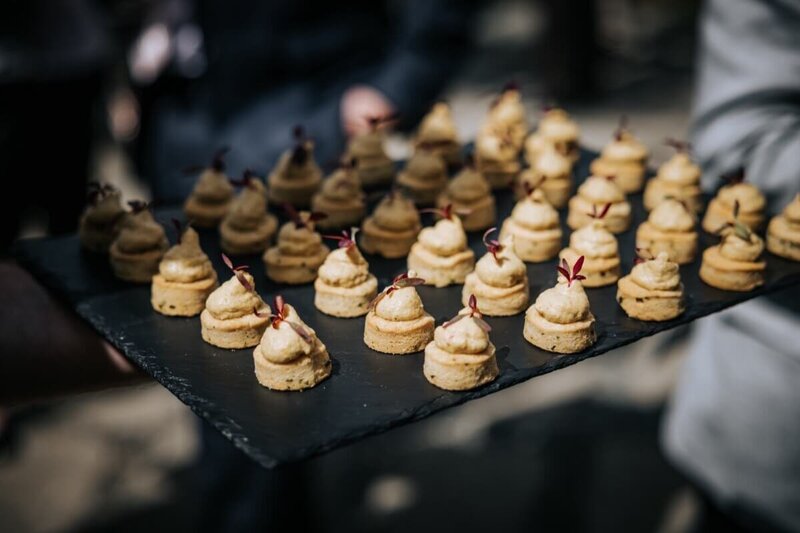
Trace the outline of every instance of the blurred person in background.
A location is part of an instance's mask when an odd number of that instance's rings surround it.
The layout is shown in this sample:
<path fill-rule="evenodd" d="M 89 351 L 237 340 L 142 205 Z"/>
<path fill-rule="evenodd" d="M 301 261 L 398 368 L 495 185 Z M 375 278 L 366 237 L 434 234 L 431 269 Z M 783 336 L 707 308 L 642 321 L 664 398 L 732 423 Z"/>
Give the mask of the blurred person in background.
<path fill-rule="evenodd" d="M 759 298 L 698 322 L 694 340 L 666 419 L 662 439 L 668 456 L 698 487 L 704 503 L 697 531 L 800 530 L 800 290 L 794 287 L 771 297 Z M 710 0 L 703 13 L 698 85 L 694 109 L 693 148 L 712 187 L 714 177 L 745 167 L 748 178 L 767 194 L 771 212 L 779 212 L 800 190 L 800 3 L 794 1 Z"/>

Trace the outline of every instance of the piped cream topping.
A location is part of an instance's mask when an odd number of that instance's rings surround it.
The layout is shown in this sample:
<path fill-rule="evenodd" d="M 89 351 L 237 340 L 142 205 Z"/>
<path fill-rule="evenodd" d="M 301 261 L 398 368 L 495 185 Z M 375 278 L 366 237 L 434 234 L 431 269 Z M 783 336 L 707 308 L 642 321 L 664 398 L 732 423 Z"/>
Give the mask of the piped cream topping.
<path fill-rule="evenodd" d="M 755 213 L 760 212 L 765 208 L 766 201 L 764 196 L 755 185 L 747 182 L 743 182 L 725 186 L 720 189 L 716 197 L 721 203 L 732 210 L 735 203 L 738 199 L 741 213 Z"/>
<path fill-rule="evenodd" d="M 800 224 L 800 194 L 797 194 L 794 198 L 783 210 L 782 214 L 787 220 L 791 224 Z"/>
<path fill-rule="evenodd" d="M 449 197 L 456 201 L 463 202 L 473 202 L 491 194 L 491 187 L 483 174 L 473 167 L 467 166 L 462 169 L 448 184 L 447 191 Z"/>
<path fill-rule="evenodd" d="M 192 195 L 204 201 L 211 203 L 224 203 L 233 197 L 234 192 L 233 187 L 224 173 L 211 168 L 207 168 L 202 172 L 195 185 L 193 190 Z"/>
<path fill-rule="evenodd" d="M 552 229 L 559 227 L 559 218 L 558 213 L 554 207 L 547 201 L 542 191 L 537 189 L 516 204 L 512 211 L 511 218 L 521 226 L 534 230 Z"/>
<path fill-rule="evenodd" d="M 617 203 L 624 202 L 626 198 L 624 191 L 619 187 L 613 179 L 609 179 L 601 176 L 590 176 L 578 189 L 577 194 L 592 203 L 602 205 L 609 203 Z"/>
<path fill-rule="evenodd" d="M 629 132 L 623 131 L 619 139 L 615 138 L 602 149 L 601 157 L 605 159 L 622 162 L 643 162 L 649 155 L 647 148 Z"/>
<path fill-rule="evenodd" d="M 357 175 L 352 169 L 346 168 L 339 168 L 330 175 L 327 179 L 323 181 L 320 193 L 324 198 L 339 202 L 345 202 L 349 201 L 356 202 L 361 202 L 363 195 L 360 182 Z"/>
<path fill-rule="evenodd" d="M 411 286 L 397 289 L 385 295 L 378 303 L 375 307 L 374 311 L 377 316 L 383 319 L 391 321 L 403 321 L 416 320 L 424 315 L 424 306 L 415 287 Z"/>
<path fill-rule="evenodd" d="M 513 241 L 513 237 L 509 236 L 503 239 L 501 249 L 494 255 L 490 253 L 486 253 L 476 264 L 475 271 L 480 280 L 490 286 L 506 288 L 515 286 L 523 283 L 527 275 L 527 271 L 525 265 L 514 252 Z"/>
<path fill-rule="evenodd" d="M 658 169 L 657 178 L 679 186 L 687 186 L 696 185 L 700 182 L 701 172 L 700 167 L 693 162 L 688 154 L 684 152 L 679 152 L 675 154 Z"/>
<path fill-rule="evenodd" d="M 555 142 L 574 142 L 579 138 L 580 132 L 579 128 L 576 122 L 572 120 L 566 111 L 560 108 L 555 108 L 547 111 L 542 118 L 538 127 L 538 131 L 542 136 Z"/>
<path fill-rule="evenodd" d="M 526 116 L 526 111 L 522 101 L 521 93 L 517 90 L 505 90 L 499 97 L 494 106 L 490 108 L 488 116 L 489 122 L 508 126 L 525 125 L 527 121 Z"/>
<path fill-rule="evenodd" d="M 607 230 L 602 222 L 603 221 L 595 220 L 589 224 L 573 232 L 570 237 L 570 247 L 580 255 L 584 255 L 588 258 L 609 258 L 618 256 L 618 242 L 614 235 Z"/>
<path fill-rule="evenodd" d="M 206 308 L 213 317 L 219 320 L 229 320 L 239 318 L 251 314 L 257 309 L 261 312 L 269 312 L 269 308 L 255 291 L 247 290 L 235 275 L 210 294 L 206 302 Z M 240 272 L 253 288 L 255 284 L 253 276 L 246 272 Z"/>
<path fill-rule="evenodd" d="M 481 160 L 505 162 L 517 159 L 517 152 L 513 144 L 500 133 L 494 129 L 491 129 L 478 136 L 476 140 L 476 148 L 477 158 Z"/>
<path fill-rule="evenodd" d="M 313 157 L 313 142 L 309 141 L 304 141 L 303 146 L 308 155 L 299 163 L 293 159 L 294 148 L 286 150 L 281 156 L 274 170 L 270 179 L 278 178 L 296 181 L 311 180 L 315 179 L 322 172 Z"/>
<path fill-rule="evenodd" d="M 234 201 L 226 217 L 226 222 L 233 227 L 243 231 L 255 229 L 260 225 L 267 215 L 267 202 L 265 186 L 261 180 L 253 178 L 241 191 Z"/>
<path fill-rule="evenodd" d="M 340 287 L 351 288 L 361 284 L 368 280 L 370 275 L 369 270 L 369 265 L 355 245 L 348 248 L 339 248 L 331 252 L 327 257 L 324 263 L 319 268 L 318 275 L 318 279 L 328 285 Z"/>
<path fill-rule="evenodd" d="M 435 104 L 427 115 L 423 119 L 419 127 L 417 142 L 458 142 L 458 136 L 455 124 L 452 115 L 450 107 L 447 103 L 441 102 Z"/>
<path fill-rule="evenodd" d="M 159 272 L 166 281 L 181 283 L 189 283 L 215 277 L 215 273 L 209 259 L 200 247 L 199 236 L 193 228 L 188 226 L 181 237 L 181 242 L 175 245 L 167 251 L 159 265 Z"/>
<path fill-rule="evenodd" d="M 463 251 L 467 248 L 467 238 L 460 219 L 455 214 L 448 218 L 441 218 L 434 226 L 425 228 L 420 233 L 417 240 L 426 248 L 437 255 L 444 256 L 450 256 Z"/>
<path fill-rule="evenodd" d="M 757 234 L 751 233 L 749 239 L 743 239 L 739 236 L 731 229 L 725 231 L 721 242 L 719 246 L 719 251 L 722 256 L 733 261 L 748 262 L 754 262 L 758 260 L 763 252 L 764 248 L 764 242 Z"/>
<path fill-rule="evenodd" d="M 316 254 L 320 247 L 322 242 L 322 238 L 320 234 L 315 231 L 311 222 L 306 222 L 305 226 L 298 227 L 293 221 L 289 221 L 282 226 L 278 233 L 277 244 L 278 250 L 282 255 L 295 256 L 304 256 Z M 303 220 L 307 220 L 309 214 L 301 211 L 300 216 Z"/>
<path fill-rule="evenodd" d="M 580 281 L 574 281 L 570 284 L 561 277 L 555 286 L 542 292 L 535 301 L 534 307 L 541 316 L 550 322 L 558 324 L 571 324 L 576 322 L 588 320 L 591 316 L 589 300 Z"/>
<path fill-rule="evenodd" d="M 547 179 L 562 178 L 568 177 L 572 170 L 572 163 L 568 157 L 560 152 L 554 145 L 548 144 L 536 158 L 532 164 L 532 168 Z"/>
<path fill-rule="evenodd" d="M 446 352 L 454 354 L 477 354 L 483 352 L 488 348 L 490 343 L 489 334 L 481 328 L 475 320 L 468 316 L 446 327 L 440 326 L 435 329 L 434 336 L 434 343 L 440 349 Z M 468 308 L 463 308 L 458 315 L 469 315 L 471 310 Z"/>
<path fill-rule="evenodd" d="M 408 161 L 404 171 L 408 175 L 420 180 L 431 181 L 446 179 L 447 170 L 445 162 L 441 157 L 430 151 L 424 150 L 417 150 Z"/>
<path fill-rule="evenodd" d="M 121 230 L 116 239 L 116 243 L 120 251 L 129 254 L 140 254 L 166 248 L 167 240 L 163 227 L 155 221 L 151 212 L 147 209 L 134 213 L 128 213 L 123 217 Z"/>
<path fill-rule="evenodd" d="M 639 286 L 652 291 L 672 291 L 679 290 L 681 285 L 679 268 L 678 264 L 669 260 L 669 255 L 665 252 L 661 252 L 655 259 L 642 262 L 634 266 L 630 275 L 631 280 Z"/>
<path fill-rule="evenodd" d="M 419 213 L 412 201 L 401 194 L 395 193 L 387 196 L 382 199 L 376 207 L 372 215 L 374 221 L 377 226 L 388 230 L 401 231 L 405 231 L 416 228 L 420 226 L 420 218 Z"/>
<path fill-rule="evenodd" d="M 268 361 L 278 364 L 286 364 L 312 352 L 316 343 L 306 341 L 287 321 L 303 328 L 311 335 L 312 340 L 316 339 L 315 332 L 302 321 L 294 308 L 288 304 L 284 304 L 283 311 L 284 319 L 275 326 L 273 322 L 265 331 L 260 342 L 260 352 Z"/>
<path fill-rule="evenodd" d="M 648 220 L 654 227 L 662 231 L 669 232 L 687 232 L 692 231 L 695 225 L 695 218 L 680 201 L 673 199 L 665 199 L 658 204 L 650 213 Z"/>
<path fill-rule="evenodd" d="M 348 155 L 359 160 L 364 159 L 388 159 L 384 147 L 384 134 L 380 131 L 376 130 L 357 135 L 351 138 L 348 145 Z"/>

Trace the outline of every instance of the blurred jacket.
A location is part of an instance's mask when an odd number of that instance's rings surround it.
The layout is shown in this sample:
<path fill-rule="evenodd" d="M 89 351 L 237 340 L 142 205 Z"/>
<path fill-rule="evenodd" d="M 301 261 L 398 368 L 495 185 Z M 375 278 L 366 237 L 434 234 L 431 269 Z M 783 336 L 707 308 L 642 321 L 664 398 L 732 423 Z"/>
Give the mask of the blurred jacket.
<path fill-rule="evenodd" d="M 268 3 L 250 0 L 212 1 L 200 0 L 188 10 L 202 31 L 206 68 L 200 76 L 161 95 L 153 112 L 153 127 L 149 132 L 152 158 L 147 170 L 156 181 L 156 195 L 162 198 L 176 199 L 187 193 L 193 179 L 180 175 L 179 168 L 205 160 L 214 149 L 223 144 L 231 144 L 230 167 L 234 174 L 248 165 L 265 172 L 291 140 L 290 131 L 294 124 L 303 124 L 316 141 L 320 161 L 336 157 L 345 143 L 339 122 L 338 105 L 342 93 L 352 84 L 363 83 L 382 91 L 399 110 L 404 126 L 414 125 L 457 69 L 470 41 L 474 2 L 451 0 L 409 0 L 398 2 L 355 0 L 340 2 L 275 0 Z"/>
<path fill-rule="evenodd" d="M 759 298 L 698 322 L 698 329 L 667 418 L 664 440 L 668 456 L 712 497 L 715 504 L 749 526 L 760 529 L 768 525 L 800 532 L 800 290 L 794 287 L 769 298 Z M 768 212 L 777 213 L 800 191 L 800 1 L 710 0 L 702 18 L 701 48 L 692 140 L 695 153 L 704 169 L 705 185 L 711 191 L 719 186 L 719 175 L 744 166 L 748 178 L 768 195 Z"/>

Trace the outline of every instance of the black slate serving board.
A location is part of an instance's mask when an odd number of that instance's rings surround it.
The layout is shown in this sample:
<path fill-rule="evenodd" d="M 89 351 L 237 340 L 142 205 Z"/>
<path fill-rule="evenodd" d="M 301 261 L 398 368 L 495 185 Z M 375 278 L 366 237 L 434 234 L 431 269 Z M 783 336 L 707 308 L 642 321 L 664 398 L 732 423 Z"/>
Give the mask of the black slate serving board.
<path fill-rule="evenodd" d="M 338 319 L 321 314 L 313 307 L 313 288 L 279 286 L 266 279 L 258 256 L 236 258 L 236 264 L 250 264 L 260 293 L 270 302 L 278 292 L 294 305 L 327 346 L 334 361 L 332 377 L 315 388 L 304 392 L 274 392 L 260 386 L 254 376 L 252 350 L 222 350 L 201 341 L 199 318 L 167 318 L 152 311 L 149 301 L 149 286 L 134 286 L 114 279 L 106 258 L 83 252 L 74 236 L 21 241 L 16 252 L 21 263 L 49 288 L 61 296 L 103 336 L 256 461 L 268 468 L 314 456 L 401 424 L 419 420 L 445 408 L 469 401 L 686 323 L 744 301 L 800 282 L 800 265 L 768 254 L 767 285 L 747 294 L 722 291 L 705 285 L 698 278 L 699 260 L 680 269 L 687 295 L 687 311 L 678 319 L 663 323 L 646 323 L 629 319 L 615 301 L 616 286 L 587 290 L 597 322 L 598 342 L 590 350 L 574 355 L 553 355 L 529 345 L 522 336 L 523 316 L 487 319 L 493 328 L 491 338 L 497 347 L 501 374 L 495 382 L 475 391 L 458 393 L 442 391 L 427 383 L 422 373 L 422 354 L 391 356 L 372 351 L 362 343 L 363 319 Z M 442 289 L 421 286 L 419 290 L 427 310 L 441 323 L 460 310 L 461 285 Z M 528 266 L 532 299 L 556 280 L 555 260 Z M 405 261 L 366 256 L 382 288 L 405 269 Z M 230 275 L 221 262 L 216 232 L 202 232 L 202 243 L 224 281 Z M 634 256 L 634 229 L 619 236 L 624 272 L 630 271 Z M 497 195 L 500 220 L 509 214 L 514 201 L 510 191 Z M 584 153 L 575 171 L 578 181 L 584 180 L 592 154 Z M 640 195 L 632 195 L 636 225 L 646 218 Z M 472 234 L 469 243 L 479 257 L 485 252 L 479 234 Z M 156 210 L 157 219 L 165 221 L 181 212 L 177 209 Z M 701 233 L 701 248 L 717 242 L 714 236 Z M 570 235 L 562 217 L 565 244 Z"/>

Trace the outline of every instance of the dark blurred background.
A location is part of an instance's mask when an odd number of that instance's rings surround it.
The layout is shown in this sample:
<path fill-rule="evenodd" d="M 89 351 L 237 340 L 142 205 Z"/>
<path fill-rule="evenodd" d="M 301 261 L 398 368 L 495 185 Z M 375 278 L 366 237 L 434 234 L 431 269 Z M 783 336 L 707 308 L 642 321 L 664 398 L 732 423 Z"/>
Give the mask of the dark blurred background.
<path fill-rule="evenodd" d="M 661 455 L 657 439 L 660 414 L 674 384 L 685 349 L 685 330 L 644 340 L 635 345 L 534 380 L 311 461 L 303 471 L 307 484 L 302 514 L 319 531 L 472 531 L 682 531 L 688 528 L 697 507 L 697 498 Z M 653 149 L 655 165 L 669 155 L 661 140 L 667 136 L 686 137 L 692 85 L 698 2 L 655 0 L 497 0 L 476 6 L 475 46 L 442 95 L 451 103 L 463 138 L 472 138 L 494 94 L 506 81 L 516 80 L 522 87 L 532 121 L 543 101 L 556 101 L 567 108 L 582 127 L 583 143 L 592 148 L 602 147 L 623 112 L 629 116 L 634 133 Z M 196 530 L 197 494 L 198 419 L 165 389 L 155 384 L 79 396 L 49 404 L 16 409 L 0 434 L 0 531 L 89 531 Z M 134 93 L 146 107 L 148 91 L 131 91 L 123 61 L 140 28 L 144 1 L 102 2 L 112 26 L 111 41 L 97 41 L 100 60 L 113 65 L 101 75 L 87 74 L 79 87 L 55 100 L 42 93 L 40 115 L 30 122 L 32 139 L 47 129 L 47 113 L 65 113 L 79 95 L 95 117 L 88 131 L 49 132 L 53 135 L 74 135 L 89 143 L 88 178 L 118 185 L 126 198 L 150 198 L 152 180 L 140 175 L 141 125 Z M 18 232 L 21 237 L 41 236 L 59 227 L 48 206 L 30 206 L 22 213 Z M 43 153 L 31 165 L 56 175 L 67 154 Z M 390 154 L 401 159 L 409 153 L 406 137 L 400 132 L 390 138 Z M 14 38 L 13 20 L 6 16 L 0 27 L 6 40 Z M 8 113 L 17 95 L 4 91 L 1 108 Z M 188 73 L 203 66 L 187 62 Z M 26 177 L 2 175 L 8 181 Z"/>

